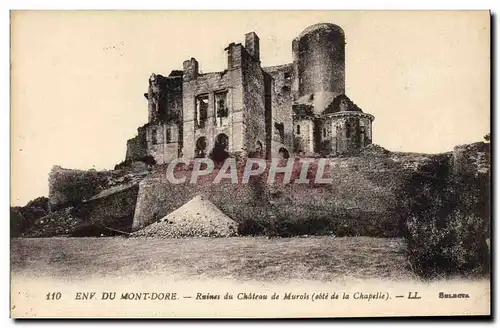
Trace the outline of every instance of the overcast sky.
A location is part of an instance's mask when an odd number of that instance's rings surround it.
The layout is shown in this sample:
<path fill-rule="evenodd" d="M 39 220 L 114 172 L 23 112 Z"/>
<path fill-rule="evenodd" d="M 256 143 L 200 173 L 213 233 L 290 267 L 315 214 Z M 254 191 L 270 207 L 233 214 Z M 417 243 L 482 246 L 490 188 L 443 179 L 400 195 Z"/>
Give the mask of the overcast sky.
<path fill-rule="evenodd" d="M 244 33 L 255 31 L 260 37 L 260 54 L 263 67 L 292 62 L 291 41 L 307 26 L 322 22 L 328 22 L 340 25 L 346 33 L 346 94 L 366 112 L 375 116 L 373 127 L 373 142 L 390 150 L 434 153 L 451 150 L 455 145 L 479 141 L 489 132 L 490 119 L 489 46 L 489 12 L 298 12 L 109 12 L 17 12 L 12 15 L 12 113 L 12 205 L 22 205 L 31 199 L 48 194 L 48 173 L 53 165 L 82 169 L 110 169 L 125 158 L 126 140 L 136 135 L 136 129 L 147 122 L 147 102 L 143 95 L 147 90 L 149 76 L 153 72 L 166 75 L 173 69 L 182 69 L 182 62 L 192 56 L 197 59 L 203 72 L 218 71 L 226 68 L 225 47 L 232 42 L 244 42 Z"/>

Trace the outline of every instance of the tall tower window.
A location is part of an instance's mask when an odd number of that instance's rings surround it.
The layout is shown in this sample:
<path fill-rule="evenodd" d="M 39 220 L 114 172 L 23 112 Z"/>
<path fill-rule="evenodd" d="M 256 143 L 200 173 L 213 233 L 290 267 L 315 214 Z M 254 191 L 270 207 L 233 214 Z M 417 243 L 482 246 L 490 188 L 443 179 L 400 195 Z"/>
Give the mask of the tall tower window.
<path fill-rule="evenodd" d="M 275 122 L 274 124 L 275 130 L 275 135 L 277 138 L 279 142 L 284 143 L 284 125 L 283 123 L 279 123 Z"/>
<path fill-rule="evenodd" d="M 301 131 L 300 130 L 300 125 L 297 125 L 296 130 L 297 135 L 300 135 Z"/>
<path fill-rule="evenodd" d="M 219 92 L 217 93 L 216 93 L 214 98 L 215 106 L 215 116 L 216 124 L 217 126 L 221 126 L 228 122 L 225 120 L 228 116 L 227 96 L 227 92 Z"/>
<path fill-rule="evenodd" d="M 197 97 L 196 98 L 196 103 L 195 116 L 196 126 L 199 128 L 204 128 L 208 117 L 208 106 L 209 102 L 208 95 L 201 95 Z"/>
<path fill-rule="evenodd" d="M 351 127 L 350 123 L 346 123 L 345 127 L 346 129 L 346 138 L 350 138 L 351 136 Z"/>

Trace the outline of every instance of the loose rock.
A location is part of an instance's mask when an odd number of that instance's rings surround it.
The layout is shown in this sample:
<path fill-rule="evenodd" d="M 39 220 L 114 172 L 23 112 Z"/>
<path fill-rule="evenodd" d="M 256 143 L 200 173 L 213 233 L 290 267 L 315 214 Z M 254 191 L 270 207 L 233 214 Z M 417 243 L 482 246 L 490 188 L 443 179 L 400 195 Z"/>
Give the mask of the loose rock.
<path fill-rule="evenodd" d="M 138 231 L 132 233 L 132 236 L 164 238 L 197 237 L 228 237 L 237 235 L 237 223 L 226 215 L 211 202 L 203 196 L 198 195 L 182 206 L 156 222 Z"/>

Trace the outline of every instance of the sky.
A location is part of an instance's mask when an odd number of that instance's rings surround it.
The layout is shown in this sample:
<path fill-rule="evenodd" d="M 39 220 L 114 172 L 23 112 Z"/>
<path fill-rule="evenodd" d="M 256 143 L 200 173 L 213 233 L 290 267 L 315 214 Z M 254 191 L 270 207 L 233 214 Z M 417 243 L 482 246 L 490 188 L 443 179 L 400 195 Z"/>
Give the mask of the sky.
<path fill-rule="evenodd" d="M 136 135 L 138 127 L 147 122 L 147 101 L 144 97 L 151 72 L 168 75 L 171 70 L 182 69 L 182 61 L 195 57 L 204 73 L 226 69 L 226 55 L 224 48 L 231 42 L 244 43 L 244 34 L 254 30 L 260 38 L 260 56 L 263 67 L 292 62 L 292 40 L 310 25 L 323 22 L 333 23 L 342 27 L 346 35 L 346 93 L 362 110 L 375 116 L 373 124 L 373 142 L 393 151 L 436 153 L 451 150 L 455 145 L 481 141 L 490 128 L 490 20 L 488 11 L 412 11 L 270 11 L 266 12 L 206 11 L 177 12 L 173 11 L 76 11 L 72 12 L 24 11 L 11 14 L 11 205 L 23 205 L 36 197 L 48 195 L 48 174 L 53 165 L 77 169 L 111 169 L 125 158 L 126 141 Z"/>

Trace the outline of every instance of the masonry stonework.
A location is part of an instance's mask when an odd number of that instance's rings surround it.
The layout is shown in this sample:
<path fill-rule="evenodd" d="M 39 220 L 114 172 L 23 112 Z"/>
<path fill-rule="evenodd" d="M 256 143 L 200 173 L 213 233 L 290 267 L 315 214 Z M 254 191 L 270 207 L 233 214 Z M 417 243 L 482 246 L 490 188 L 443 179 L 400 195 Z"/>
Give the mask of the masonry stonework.
<path fill-rule="evenodd" d="M 184 61 L 182 70 L 173 70 L 168 77 L 153 73 L 150 77 L 148 91 L 144 95 L 148 102 L 148 122 L 138 129 L 138 135 L 128 141 L 126 159 L 130 161 L 152 156 L 158 164 L 167 163 L 177 158 L 189 159 L 199 157 L 224 158 L 228 156 L 250 156 L 273 157 L 308 156 L 319 154 L 327 156 L 352 155 L 373 142 L 372 127 L 373 116 L 365 113 L 345 95 L 345 33 L 339 26 L 327 22 L 307 27 L 290 45 L 294 62 L 277 66 L 263 67 L 260 58 L 260 40 L 255 32 L 245 34 L 245 44 L 231 42 L 225 49 L 227 53 L 227 68 L 221 72 L 201 73 L 195 57 Z"/>

